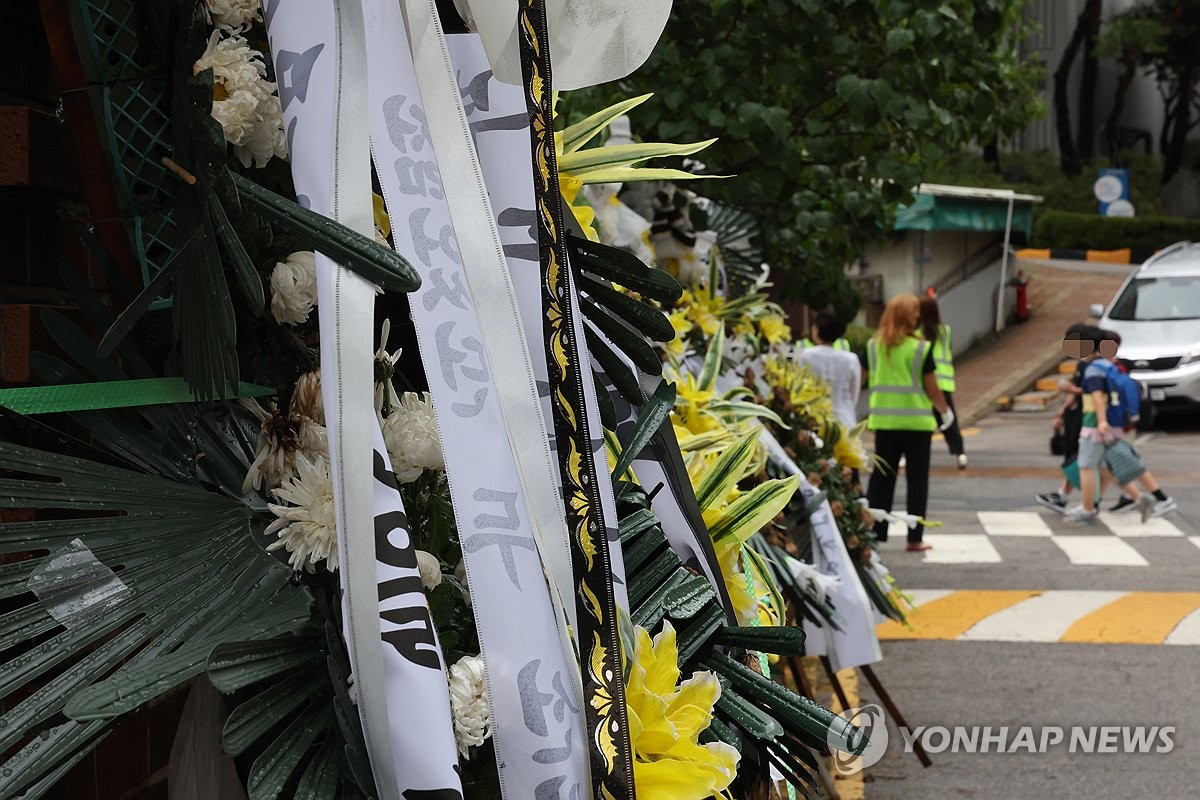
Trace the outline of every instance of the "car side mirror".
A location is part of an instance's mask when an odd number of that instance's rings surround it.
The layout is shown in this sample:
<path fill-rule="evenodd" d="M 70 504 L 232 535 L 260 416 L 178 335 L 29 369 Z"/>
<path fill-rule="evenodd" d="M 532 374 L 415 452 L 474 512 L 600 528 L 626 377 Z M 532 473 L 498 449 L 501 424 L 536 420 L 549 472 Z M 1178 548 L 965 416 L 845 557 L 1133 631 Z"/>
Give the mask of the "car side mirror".
<path fill-rule="evenodd" d="M 1089 317 L 1097 320 L 1103 317 L 1105 310 L 1105 306 L 1101 304 L 1095 303 L 1089 306 Z"/>

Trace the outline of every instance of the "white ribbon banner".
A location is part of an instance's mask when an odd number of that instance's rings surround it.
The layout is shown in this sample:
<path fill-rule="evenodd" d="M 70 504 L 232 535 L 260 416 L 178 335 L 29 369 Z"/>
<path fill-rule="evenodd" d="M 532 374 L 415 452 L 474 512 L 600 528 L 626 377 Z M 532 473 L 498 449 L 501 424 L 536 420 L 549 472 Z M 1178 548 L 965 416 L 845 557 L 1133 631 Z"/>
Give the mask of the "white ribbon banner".
<path fill-rule="evenodd" d="M 498 81 L 493 75 L 479 38 L 472 35 L 449 36 L 450 54 L 458 70 L 463 99 L 508 265 L 526 339 L 539 352 L 531 361 L 542 403 L 543 420 L 551 417 L 547 363 L 541 351 L 544 313 L 541 304 L 541 280 L 535 222 L 533 174 L 531 170 L 529 120 L 522 88 Z M 602 436 L 591 441 L 596 464 L 602 467 L 597 476 L 602 509 L 607 528 L 617 608 L 628 611 L 627 588 L 611 477 L 604 465 L 608 464 Z M 602 431 L 594 382 L 584 379 L 584 398 L 591 431 Z M 578 307 L 578 297 L 571 298 L 578 329 L 573 332 L 578 342 L 584 342 L 581 328 L 583 316 Z M 550 459 L 554 470 L 558 507 L 563 508 L 558 458 Z M 551 450 L 557 447 L 551 431 Z"/>
<path fill-rule="evenodd" d="M 369 119 L 377 171 L 389 213 L 395 244 L 422 276 L 423 288 L 410 296 L 410 306 L 436 414 L 486 671 L 497 762 L 505 799 L 565 800 L 588 790 L 587 751 L 575 664 L 555 610 L 496 387 L 496 369 L 507 369 L 518 357 L 494 366 L 485 343 L 478 304 L 464 273 L 463 256 L 468 250 L 466 237 L 487 235 L 486 225 L 457 226 L 452 218 L 450 194 L 475 188 L 448 181 L 440 168 L 444 138 L 430 138 L 435 126 L 431 106 L 423 101 L 399 6 L 392 0 L 366 0 L 368 27 L 367 51 L 371 69 Z"/>
<path fill-rule="evenodd" d="M 386 800 L 418 796 L 462 797 L 445 670 L 400 501 L 373 406 L 373 286 L 318 253 L 317 263 L 323 397 L 329 434 L 346 636 L 356 683 L 364 738 L 379 798 Z M 366 70 L 361 0 L 265 0 L 264 8 L 287 134 L 294 182 L 301 203 L 370 237 L 373 233 L 366 113 Z"/>
<path fill-rule="evenodd" d="M 821 573 L 838 579 L 837 589 L 827 597 L 843 620 L 841 631 L 805 620 L 806 655 L 828 655 L 835 670 L 873 664 L 883 659 L 876 634 L 874 608 L 859 578 L 858 572 L 852 562 L 827 500 L 823 501 L 809 518 L 813 543 L 813 566 Z M 771 433 L 763 429 L 759 439 L 772 462 L 790 475 L 804 475 Z M 820 492 L 805 479 L 801 481 L 800 488 L 805 503 L 810 504 Z"/>

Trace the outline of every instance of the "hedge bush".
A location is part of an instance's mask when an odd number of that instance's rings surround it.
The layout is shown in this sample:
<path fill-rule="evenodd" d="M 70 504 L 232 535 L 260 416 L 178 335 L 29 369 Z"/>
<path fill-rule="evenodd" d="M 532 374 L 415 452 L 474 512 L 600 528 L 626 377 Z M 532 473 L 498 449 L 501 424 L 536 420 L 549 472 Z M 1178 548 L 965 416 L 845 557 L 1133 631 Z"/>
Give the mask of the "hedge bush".
<path fill-rule="evenodd" d="M 857 324 L 851 324 L 846 328 L 845 337 L 850 345 L 851 351 L 858 355 L 861 361 L 865 364 L 867 356 L 866 355 L 868 341 L 876 333 L 876 328 Z"/>
<path fill-rule="evenodd" d="M 1101 217 L 1095 214 L 1073 213 L 1048 209 L 1038 217 L 1034 227 L 1033 246 L 1037 248 L 1058 248 L 1112 250 L 1126 248 L 1157 250 L 1181 240 L 1200 241 L 1200 219 L 1168 217 L 1139 217 L 1125 218 Z"/>

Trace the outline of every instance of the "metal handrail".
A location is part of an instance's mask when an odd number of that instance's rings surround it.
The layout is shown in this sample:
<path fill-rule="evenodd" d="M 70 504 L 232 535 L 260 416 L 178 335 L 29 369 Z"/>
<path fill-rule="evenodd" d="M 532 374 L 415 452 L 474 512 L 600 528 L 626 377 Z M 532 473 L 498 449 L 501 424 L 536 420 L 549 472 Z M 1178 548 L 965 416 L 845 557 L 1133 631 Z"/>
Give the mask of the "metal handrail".
<path fill-rule="evenodd" d="M 995 258 L 995 253 L 1003 248 L 1002 237 L 989 241 L 989 242 L 962 260 L 955 269 L 932 284 L 935 292 L 939 295 L 949 291 L 992 264 Z"/>

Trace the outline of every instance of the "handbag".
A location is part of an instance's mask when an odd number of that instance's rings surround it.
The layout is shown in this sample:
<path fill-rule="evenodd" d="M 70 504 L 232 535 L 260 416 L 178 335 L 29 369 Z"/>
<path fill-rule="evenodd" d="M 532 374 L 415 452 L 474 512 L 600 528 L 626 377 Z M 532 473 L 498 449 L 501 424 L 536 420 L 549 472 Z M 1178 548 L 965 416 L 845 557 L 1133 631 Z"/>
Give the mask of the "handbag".
<path fill-rule="evenodd" d="M 1066 440 L 1062 430 L 1056 430 L 1050 439 L 1050 453 L 1055 456 L 1061 456 L 1065 454 L 1066 450 Z"/>

